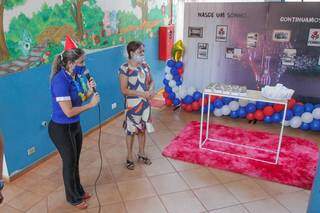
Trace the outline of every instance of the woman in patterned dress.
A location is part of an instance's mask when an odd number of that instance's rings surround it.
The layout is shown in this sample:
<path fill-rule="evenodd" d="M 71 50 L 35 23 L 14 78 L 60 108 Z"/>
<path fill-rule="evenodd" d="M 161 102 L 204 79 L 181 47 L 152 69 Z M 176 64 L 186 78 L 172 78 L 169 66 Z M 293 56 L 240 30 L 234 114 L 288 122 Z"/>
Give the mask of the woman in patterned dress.
<path fill-rule="evenodd" d="M 146 124 L 150 119 L 151 108 L 148 101 L 155 95 L 154 88 L 154 83 L 151 76 L 150 67 L 146 63 L 144 57 L 144 46 L 142 42 L 132 41 L 127 46 L 128 62 L 122 65 L 119 70 L 119 74 L 121 90 L 125 98 L 125 114 L 124 129 L 126 133 L 127 155 L 126 167 L 132 171 L 134 168 L 133 156 L 132 151 L 134 139 L 134 135 L 138 135 L 139 147 L 138 160 L 142 160 L 146 165 L 150 165 L 151 163 L 150 159 L 145 155 L 145 151 L 146 135 L 145 137 Z"/>

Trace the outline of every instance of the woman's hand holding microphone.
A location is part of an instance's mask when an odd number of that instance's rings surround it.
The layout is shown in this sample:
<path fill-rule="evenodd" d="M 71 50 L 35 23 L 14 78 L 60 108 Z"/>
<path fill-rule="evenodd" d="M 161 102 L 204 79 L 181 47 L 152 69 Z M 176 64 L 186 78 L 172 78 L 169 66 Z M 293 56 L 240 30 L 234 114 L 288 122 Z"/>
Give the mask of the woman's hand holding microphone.
<path fill-rule="evenodd" d="M 93 91 L 95 90 L 96 87 L 96 84 L 93 78 L 91 77 L 89 81 L 88 82 L 89 91 L 90 97 L 92 94 L 92 97 L 89 103 L 90 107 L 91 108 L 95 107 L 100 101 L 100 97 L 98 93 Z"/>

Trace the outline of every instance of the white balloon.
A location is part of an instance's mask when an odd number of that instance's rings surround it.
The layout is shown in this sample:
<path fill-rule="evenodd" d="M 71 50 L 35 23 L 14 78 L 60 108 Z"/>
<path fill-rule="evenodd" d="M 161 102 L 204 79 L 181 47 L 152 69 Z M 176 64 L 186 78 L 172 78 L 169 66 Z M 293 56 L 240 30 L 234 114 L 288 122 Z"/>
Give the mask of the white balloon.
<path fill-rule="evenodd" d="M 230 114 L 231 112 L 231 110 L 228 105 L 224 105 L 222 108 L 222 111 L 223 115 L 227 115 L 226 116 Z"/>
<path fill-rule="evenodd" d="M 176 87 L 176 81 L 174 80 L 170 80 L 169 83 L 169 85 L 172 89 L 175 85 Z"/>
<path fill-rule="evenodd" d="M 301 119 L 304 123 L 311 123 L 313 121 L 313 117 L 312 113 L 308 112 L 306 112 L 302 114 Z"/>
<path fill-rule="evenodd" d="M 171 74 L 171 71 L 170 70 L 172 69 L 167 66 L 165 68 L 165 74 Z"/>
<path fill-rule="evenodd" d="M 286 120 L 284 122 L 284 126 L 287 126 L 285 127 L 290 126 L 290 121 Z"/>
<path fill-rule="evenodd" d="M 298 116 L 293 117 L 290 121 L 290 126 L 293 128 L 299 128 L 301 126 L 302 122 L 301 118 Z"/>
<path fill-rule="evenodd" d="M 165 75 L 165 79 L 169 81 L 173 79 L 173 76 L 169 73 Z"/>
<path fill-rule="evenodd" d="M 236 101 L 231 101 L 229 104 L 230 109 L 233 111 L 235 111 L 239 109 L 239 103 Z"/>
<path fill-rule="evenodd" d="M 320 119 L 320 108 L 315 108 L 312 113 L 314 119 Z"/>
<path fill-rule="evenodd" d="M 194 87 L 190 87 L 189 89 L 188 87 L 187 93 L 188 95 L 193 96 L 194 92 L 196 92 L 196 89 Z"/>
<path fill-rule="evenodd" d="M 243 107 L 247 106 L 248 102 L 248 100 L 241 99 L 239 100 L 239 104 L 242 108 Z"/>
<path fill-rule="evenodd" d="M 178 93 L 180 98 L 183 99 L 187 94 L 187 90 L 184 86 L 180 86 L 179 89 Z"/>
<path fill-rule="evenodd" d="M 214 115 L 217 117 L 221 117 L 223 114 L 221 109 L 216 108 L 214 111 Z"/>
<path fill-rule="evenodd" d="M 172 89 L 173 92 L 176 93 L 176 96 L 179 90 L 178 86 L 174 86 Z"/>

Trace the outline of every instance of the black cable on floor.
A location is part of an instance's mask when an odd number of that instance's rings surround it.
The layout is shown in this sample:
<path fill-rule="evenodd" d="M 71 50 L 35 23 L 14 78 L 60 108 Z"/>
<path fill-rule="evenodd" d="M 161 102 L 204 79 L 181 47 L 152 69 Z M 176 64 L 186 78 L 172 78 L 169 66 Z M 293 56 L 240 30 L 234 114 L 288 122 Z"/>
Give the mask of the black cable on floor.
<path fill-rule="evenodd" d="M 94 188 L 96 196 L 98 203 L 99 208 L 98 209 L 98 213 L 102 212 L 101 211 L 101 205 L 97 191 L 97 183 L 101 175 L 102 171 L 103 160 L 102 156 L 101 147 L 101 134 L 102 130 L 101 125 L 101 115 L 100 104 L 98 104 L 98 111 L 99 127 L 99 132 L 98 143 L 98 147 L 100 159 L 100 165 L 99 172 L 94 184 Z"/>

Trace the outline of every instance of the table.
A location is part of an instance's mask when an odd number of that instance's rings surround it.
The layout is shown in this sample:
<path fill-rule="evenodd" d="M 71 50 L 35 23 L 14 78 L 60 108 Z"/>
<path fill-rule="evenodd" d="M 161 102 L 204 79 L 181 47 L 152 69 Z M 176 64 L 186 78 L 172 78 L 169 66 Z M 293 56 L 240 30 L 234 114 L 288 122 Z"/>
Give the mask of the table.
<path fill-rule="evenodd" d="M 261 91 L 251 90 L 247 90 L 247 94 L 243 96 L 237 95 L 214 92 L 210 89 L 207 88 L 203 90 L 202 99 L 201 116 L 200 131 L 199 148 L 202 149 L 222 154 L 230 155 L 250 159 L 271 164 L 278 164 L 279 160 L 282 141 L 286 111 L 287 111 L 287 100 L 275 100 L 266 98 L 262 96 Z M 234 98 L 247 100 L 252 101 L 258 101 L 279 104 L 285 105 L 284 114 L 282 119 L 281 126 L 277 148 L 276 150 L 271 150 L 257 147 L 248 145 L 238 144 L 231 141 L 221 140 L 209 137 L 210 110 L 210 96 L 220 96 Z M 262 151 L 270 152 L 271 153 L 275 153 L 275 157 L 274 161 L 269 161 L 256 158 L 237 154 L 211 149 L 204 147 L 204 144 L 208 141 L 219 143 L 223 143 L 231 145 L 238 146 L 249 149 L 254 149 Z M 206 94 L 209 98 L 208 101 L 208 109 L 207 116 L 206 131 L 205 138 L 203 141 L 203 131 L 204 109 L 204 101 Z"/>

